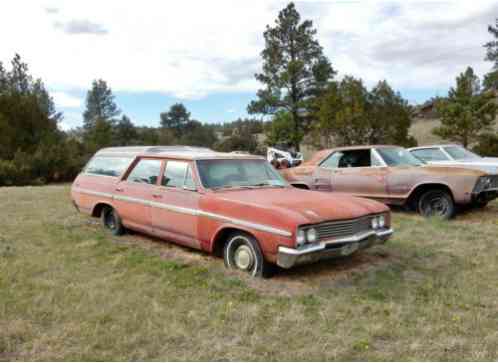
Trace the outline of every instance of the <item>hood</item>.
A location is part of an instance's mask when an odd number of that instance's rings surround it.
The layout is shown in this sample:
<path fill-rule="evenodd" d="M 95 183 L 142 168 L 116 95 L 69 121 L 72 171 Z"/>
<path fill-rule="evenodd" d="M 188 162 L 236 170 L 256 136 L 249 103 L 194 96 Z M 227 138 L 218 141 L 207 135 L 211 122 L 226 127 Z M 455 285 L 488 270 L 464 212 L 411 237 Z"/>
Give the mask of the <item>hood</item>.
<path fill-rule="evenodd" d="M 216 192 L 217 196 L 222 199 L 237 203 L 243 204 L 249 207 L 270 208 L 276 208 L 283 214 L 298 214 L 307 221 L 305 223 L 317 223 L 330 220 L 350 219 L 359 217 L 370 214 L 389 211 L 389 208 L 382 203 L 367 199 L 355 197 L 348 194 L 311 191 L 294 188 L 260 188 L 250 190 L 246 189 L 240 190 L 229 190 Z"/>

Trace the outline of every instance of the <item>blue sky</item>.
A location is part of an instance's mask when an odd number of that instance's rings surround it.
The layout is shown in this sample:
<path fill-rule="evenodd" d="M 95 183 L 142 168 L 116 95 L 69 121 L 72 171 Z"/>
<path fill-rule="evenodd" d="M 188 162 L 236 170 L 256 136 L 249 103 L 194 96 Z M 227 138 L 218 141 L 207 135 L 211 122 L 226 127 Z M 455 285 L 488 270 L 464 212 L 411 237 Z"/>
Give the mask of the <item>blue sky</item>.
<path fill-rule="evenodd" d="M 105 79 L 113 90 L 120 109 L 139 125 L 158 126 L 160 113 L 176 102 L 184 102 L 194 118 L 204 122 L 224 122 L 247 116 L 246 107 L 260 86 L 253 77 L 261 67 L 260 53 L 264 45 L 262 34 L 267 24 L 273 24 L 278 13 L 288 2 L 278 0 L 231 1 L 227 0 L 200 1 L 190 0 L 174 1 L 130 0 L 82 1 L 42 0 L 35 2 L 24 0 L 7 0 L 3 3 L 5 11 L 0 14 L 0 34 L 5 34 L 0 49 L 0 61 L 8 63 L 16 52 L 28 63 L 32 74 L 43 79 L 51 93 L 58 109 L 66 115 L 60 126 L 65 129 L 80 126 L 86 93 L 93 79 Z M 312 20 L 318 32 L 317 36 L 338 74 L 337 79 L 349 74 L 361 78 L 369 88 L 384 78 L 411 103 L 421 102 L 435 95 L 445 95 L 457 75 L 470 65 L 481 77 L 492 65 L 484 60 L 483 44 L 491 39 L 486 29 L 498 15 L 498 4 L 494 1 L 330 1 L 297 1 L 296 5 L 303 18 Z M 19 27 L 20 22 L 29 26 Z"/>

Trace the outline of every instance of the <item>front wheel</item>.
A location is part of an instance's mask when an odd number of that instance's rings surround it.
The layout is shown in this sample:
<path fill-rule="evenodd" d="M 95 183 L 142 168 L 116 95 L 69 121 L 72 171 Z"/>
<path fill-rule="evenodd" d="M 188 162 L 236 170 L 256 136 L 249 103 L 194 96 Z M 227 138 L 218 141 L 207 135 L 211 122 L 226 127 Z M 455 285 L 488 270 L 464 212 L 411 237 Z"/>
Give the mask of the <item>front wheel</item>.
<path fill-rule="evenodd" d="M 246 272 L 252 276 L 257 277 L 270 277 L 273 271 L 273 266 L 265 260 L 258 243 L 254 238 L 244 233 L 241 232 L 230 235 L 227 242 L 224 247 L 224 263 L 227 268 L 240 270 Z"/>
<path fill-rule="evenodd" d="M 418 202 L 418 209 L 420 214 L 425 217 L 439 217 L 444 219 L 448 219 L 452 218 L 455 212 L 455 205 L 453 200 L 450 194 L 443 190 L 430 190 L 422 194 Z"/>
<path fill-rule="evenodd" d="M 102 211 L 101 216 L 102 222 L 105 227 L 110 230 L 113 235 L 120 235 L 124 234 L 124 227 L 122 224 L 121 219 L 115 209 L 111 207 L 105 207 Z"/>

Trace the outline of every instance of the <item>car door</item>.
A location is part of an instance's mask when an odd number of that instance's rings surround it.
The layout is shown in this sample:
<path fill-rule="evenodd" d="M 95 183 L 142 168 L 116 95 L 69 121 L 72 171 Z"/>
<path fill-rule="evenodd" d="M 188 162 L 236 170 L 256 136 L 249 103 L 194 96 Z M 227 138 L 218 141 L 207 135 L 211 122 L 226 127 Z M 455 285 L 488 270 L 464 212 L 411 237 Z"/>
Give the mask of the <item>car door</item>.
<path fill-rule="evenodd" d="M 125 226 L 130 228 L 148 233 L 152 233 L 151 203 L 154 190 L 161 174 L 162 165 L 162 161 L 159 159 L 139 158 L 129 173 L 115 186 L 114 199 L 115 206 Z"/>
<path fill-rule="evenodd" d="M 332 191 L 349 193 L 354 195 L 379 199 L 385 199 L 387 196 L 386 181 L 386 177 L 390 169 L 386 167 L 378 157 L 373 149 L 359 149 L 357 150 L 342 150 L 333 152 L 320 166 L 330 170 L 331 184 Z"/>
<path fill-rule="evenodd" d="M 160 184 L 156 186 L 153 194 L 152 213 L 152 221 L 154 234 L 166 239 L 170 239 L 193 248 L 200 248 L 200 244 L 197 233 L 199 201 L 200 196 L 198 190 L 193 170 L 193 163 L 189 161 L 177 160 L 167 160 L 164 169 Z"/>

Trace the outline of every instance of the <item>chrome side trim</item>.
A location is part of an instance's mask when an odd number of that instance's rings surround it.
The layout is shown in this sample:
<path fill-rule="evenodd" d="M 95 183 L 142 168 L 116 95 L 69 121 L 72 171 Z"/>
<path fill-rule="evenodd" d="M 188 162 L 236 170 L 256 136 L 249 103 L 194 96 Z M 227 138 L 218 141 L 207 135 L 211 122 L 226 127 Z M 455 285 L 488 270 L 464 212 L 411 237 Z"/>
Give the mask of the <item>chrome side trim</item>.
<path fill-rule="evenodd" d="M 269 226 L 237 219 L 221 215 L 203 211 L 199 211 L 200 215 L 219 220 L 229 222 L 250 228 L 252 228 L 286 237 L 291 237 L 292 233 L 291 232 L 279 229 Z"/>
<path fill-rule="evenodd" d="M 113 195 L 109 193 L 99 192 L 85 189 L 79 188 L 73 188 L 72 191 L 85 194 L 97 196 L 111 198 L 112 200 L 113 196 Z"/>
<path fill-rule="evenodd" d="M 184 208 L 167 204 L 163 203 L 155 202 L 152 201 L 148 203 L 151 207 L 155 207 L 161 209 L 168 210 L 174 212 L 196 216 L 198 216 L 199 215 L 201 211 L 196 209 Z"/>
<path fill-rule="evenodd" d="M 168 210 L 173 212 L 197 216 L 201 216 L 235 224 L 238 225 L 286 237 L 291 237 L 293 233 L 270 226 L 251 222 L 213 213 L 200 210 L 201 209 L 193 209 L 180 207 L 168 204 L 145 200 L 145 199 L 131 197 L 119 195 L 113 195 L 109 193 L 98 192 L 86 189 L 78 188 L 73 188 L 74 192 L 82 193 L 92 195 L 134 203 L 140 204 L 157 208 Z"/>

